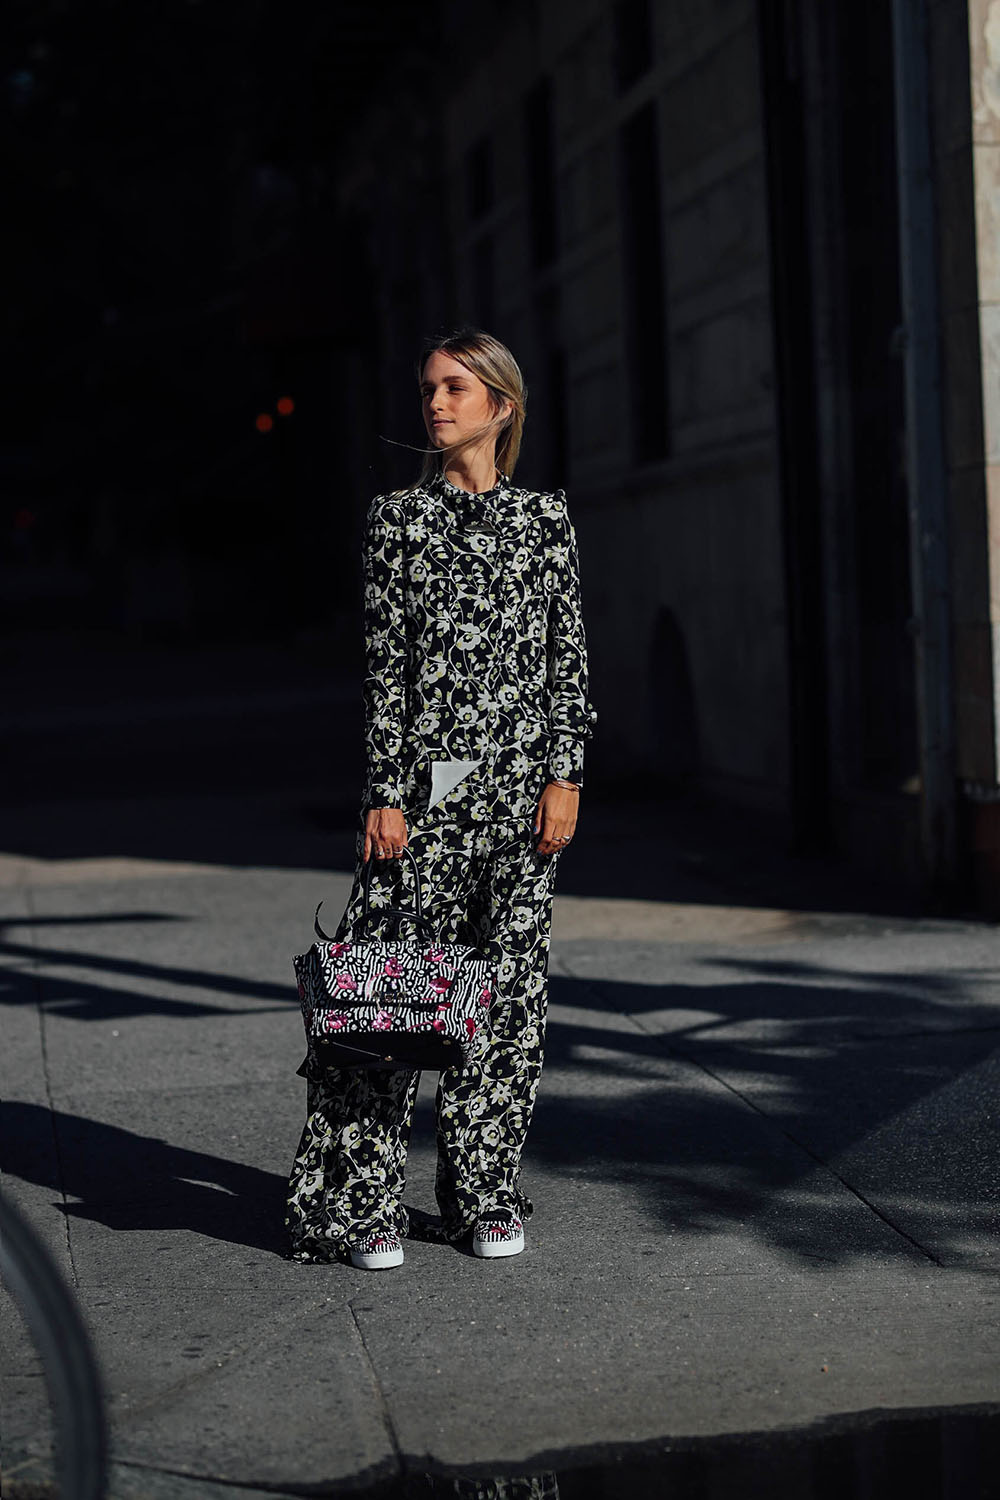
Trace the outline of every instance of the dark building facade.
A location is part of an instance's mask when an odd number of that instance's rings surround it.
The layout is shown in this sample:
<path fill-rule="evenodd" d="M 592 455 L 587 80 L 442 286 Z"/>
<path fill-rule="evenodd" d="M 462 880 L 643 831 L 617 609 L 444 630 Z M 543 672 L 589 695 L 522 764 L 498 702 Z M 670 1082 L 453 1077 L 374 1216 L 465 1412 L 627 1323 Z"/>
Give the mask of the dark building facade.
<path fill-rule="evenodd" d="M 856 856 L 905 885 L 1000 910 L 1000 0 L 522 0 L 293 8 L 262 0 L 146 16 L 115 0 L 94 15 L 54 3 L 14 7 L 5 43 L 9 242 L 17 265 L 4 294 L 9 353 L 0 461 L 8 516 L 0 541 L 0 611 L 11 628 L 93 628 L 187 640 L 318 631 L 336 649 L 357 649 L 358 544 L 368 498 L 413 476 L 422 442 L 413 362 L 424 334 L 465 322 L 484 324 L 513 347 L 529 380 L 529 420 L 519 479 L 568 490 L 580 541 L 598 735 L 588 762 L 589 784 L 690 788 L 761 813 L 782 840 Z"/>
<path fill-rule="evenodd" d="M 595 778 L 654 777 L 762 810 L 800 847 L 841 849 L 903 882 L 996 911 L 1000 902 L 998 404 L 996 165 L 1000 129 L 995 8 L 983 0 L 814 6 L 801 0 L 550 3 L 442 8 L 451 51 L 443 73 L 417 61 L 362 116 L 367 151 L 342 173 L 343 202 L 361 217 L 374 284 L 377 432 L 419 445 L 412 363 L 421 334 L 465 320 L 487 326 L 516 350 L 530 386 L 526 481 L 567 486 L 581 538 L 589 636 L 602 729 L 591 760 Z M 403 479 L 417 462 L 401 449 L 373 472 Z"/>

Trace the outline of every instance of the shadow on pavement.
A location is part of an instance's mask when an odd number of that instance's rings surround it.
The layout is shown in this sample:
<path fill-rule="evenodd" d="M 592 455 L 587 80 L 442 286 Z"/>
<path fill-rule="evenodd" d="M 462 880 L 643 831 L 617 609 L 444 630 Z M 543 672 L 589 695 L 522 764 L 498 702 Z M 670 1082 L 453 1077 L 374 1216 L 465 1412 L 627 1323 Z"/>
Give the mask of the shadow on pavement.
<path fill-rule="evenodd" d="M 844 1262 L 886 1246 L 885 1233 L 866 1238 L 875 1218 L 863 1213 L 860 1238 L 844 1221 L 845 1173 L 863 1178 L 865 1203 L 904 1204 L 899 1213 L 880 1211 L 884 1221 L 927 1258 L 972 1253 L 995 1233 L 996 1154 L 990 1106 L 995 1086 L 985 1072 L 997 1059 L 998 1008 L 967 1004 L 960 976 L 938 976 L 930 995 L 912 993 L 913 975 L 843 976 L 827 966 L 751 963 L 747 984 L 661 987 L 551 977 L 551 1001 L 573 1014 L 570 1022 L 556 1012 L 548 1029 L 547 1067 L 558 1081 L 542 1092 L 529 1140 L 529 1161 L 567 1177 L 628 1187 L 655 1225 L 700 1235 L 731 1232 L 735 1223 L 751 1224 L 756 1236 L 802 1261 Z M 79 1200 L 67 1212 L 119 1229 L 174 1228 L 281 1253 L 284 1180 L 276 1174 L 65 1113 L 53 1115 L 62 1179 L 56 1181 L 49 1112 L 36 1105 L 10 1104 L 6 1111 L 6 1170 Z M 84 1019 L 157 1012 L 185 1021 L 216 1011 L 210 1004 L 156 999 L 145 994 L 44 979 L 46 1010 L 59 1009 L 65 995 Z M 665 1034 L 607 1025 L 608 1005 L 642 1024 L 643 1013 L 658 1007 Z M 198 971 L 197 983 L 232 993 L 234 980 Z M 175 978 L 177 970 L 142 964 L 142 979 Z M 36 982 L 14 972 L 11 981 L 34 997 Z M 293 1023 L 294 994 L 280 991 Z M 928 1249 L 918 1226 L 933 1226 Z"/>
<path fill-rule="evenodd" d="M 72 1217 L 94 1221 L 116 1230 L 188 1230 L 217 1240 L 283 1255 L 286 1245 L 283 1224 L 286 1178 L 242 1163 L 170 1145 L 167 1141 L 29 1103 L 8 1102 L 4 1106 L 4 1172 L 82 1201 L 55 1205 Z M 50 1148 L 54 1131 L 58 1148 L 58 1168 Z"/>
<path fill-rule="evenodd" d="M 204 970 L 119 957 L 64 947 L 10 940 L 0 922 L 0 1005 L 37 1004 L 39 978 L 30 972 L 27 965 L 55 966 L 64 965 L 74 970 L 93 969 L 100 974 L 184 986 L 252 999 L 274 1001 L 277 1009 L 297 1003 L 294 987 Z M 65 978 L 47 972 L 44 978 L 46 1010 L 77 1020 L 94 1021 L 151 1015 L 187 1018 L 220 1013 L 241 1014 L 239 1007 L 213 1005 L 204 1001 L 154 995 L 146 991 L 102 985 L 97 979 Z M 99 916 L 51 916 L 16 920 L 13 926 L 39 931 L 48 926 L 112 924 L 135 922 L 179 922 L 186 919 L 162 913 L 128 913 Z M 246 1009 L 257 1015 L 267 1008 L 256 1003 Z"/>
<path fill-rule="evenodd" d="M 932 1260 L 987 1259 L 996 1236 L 998 1165 L 992 1103 L 1000 1078 L 1000 1003 L 970 1002 L 967 976 L 842 972 L 828 966 L 724 960 L 724 971 L 748 970 L 744 984 L 651 986 L 551 976 L 550 999 L 579 1016 L 594 1007 L 595 1027 L 550 1019 L 546 1047 L 547 1066 L 580 1080 L 579 1091 L 547 1097 L 543 1083 L 529 1151 L 560 1171 L 633 1186 L 666 1224 L 700 1233 L 725 1230 L 734 1220 L 754 1223 L 756 1233 L 778 1248 L 809 1260 L 847 1261 L 863 1251 L 843 1225 L 843 1187 L 847 1181 L 887 1224 Z M 700 1070 L 720 1087 L 707 1088 L 688 1077 L 658 1082 L 652 1064 L 668 1058 Z M 657 1012 L 657 1032 L 607 1028 L 608 1006 L 641 1025 L 649 1012 Z M 808 1176 L 811 1180 L 789 1214 L 787 1196 Z"/>

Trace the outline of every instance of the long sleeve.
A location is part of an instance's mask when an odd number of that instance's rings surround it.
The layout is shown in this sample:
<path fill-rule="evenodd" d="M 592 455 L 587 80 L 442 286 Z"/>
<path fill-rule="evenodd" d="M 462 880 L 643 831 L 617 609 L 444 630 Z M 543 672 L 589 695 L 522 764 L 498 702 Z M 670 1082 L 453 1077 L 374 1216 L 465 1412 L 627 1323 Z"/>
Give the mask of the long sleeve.
<path fill-rule="evenodd" d="M 363 687 L 367 765 L 364 805 L 369 808 L 402 807 L 402 774 L 400 762 L 407 705 L 407 640 L 404 589 L 404 525 L 399 505 L 377 496 L 367 514 L 363 546 L 364 620 L 366 671 Z"/>
<path fill-rule="evenodd" d="M 586 640 L 583 622 L 577 545 L 575 531 L 565 505 L 565 494 L 557 492 L 562 501 L 561 536 L 557 551 L 556 570 L 559 586 L 551 599 L 547 643 L 550 701 L 550 745 L 548 772 L 550 776 L 581 782 L 585 741 L 593 734 L 598 714 L 589 700 L 589 680 Z"/>

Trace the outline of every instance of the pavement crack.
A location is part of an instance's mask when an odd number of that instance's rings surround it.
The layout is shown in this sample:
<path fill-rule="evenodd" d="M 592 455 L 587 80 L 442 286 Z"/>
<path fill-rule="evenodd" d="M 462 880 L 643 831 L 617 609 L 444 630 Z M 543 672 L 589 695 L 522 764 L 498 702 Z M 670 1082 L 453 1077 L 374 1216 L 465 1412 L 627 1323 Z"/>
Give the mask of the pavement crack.
<path fill-rule="evenodd" d="M 197 1472 L 134 1459 L 120 1458 L 114 1460 L 112 1471 L 117 1470 L 131 1471 L 137 1475 L 148 1475 L 179 1479 L 188 1484 L 209 1484 L 220 1489 L 232 1490 L 234 1496 L 270 1494 L 275 1496 L 277 1500 L 288 1500 L 292 1497 L 310 1497 L 318 1494 L 314 1486 L 301 1487 L 291 1483 L 278 1484 L 265 1480 L 234 1480 L 215 1473 Z"/>
<path fill-rule="evenodd" d="M 215 1378 L 235 1360 L 262 1346 L 255 1329 L 252 1334 L 220 1353 L 212 1354 L 208 1362 L 173 1380 L 144 1399 L 129 1403 L 124 1410 L 129 1419 L 145 1414 L 184 1391 Z M 328 1299 L 313 1304 L 311 1310 L 315 1316 L 326 1309 Z"/>
<path fill-rule="evenodd" d="M 214 1357 L 211 1363 L 196 1369 L 162 1387 L 145 1399 L 129 1403 L 124 1412 L 128 1419 L 143 1415 L 153 1410 L 179 1393 L 204 1382 L 218 1375 L 219 1371 L 226 1368 L 232 1360 L 247 1352 L 252 1345 L 248 1342 L 226 1351 L 222 1358 Z"/>
<path fill-rule="evenodd" d="M 349 1301 L 348 1305 L 357 1333 L 363 1354 L 369 1369 L 386 1432 L 388 1436 L 399 1474 L 404 1473 L 404 1460 L 399 1440 L 386 1395 L 353 1302 Z"/>

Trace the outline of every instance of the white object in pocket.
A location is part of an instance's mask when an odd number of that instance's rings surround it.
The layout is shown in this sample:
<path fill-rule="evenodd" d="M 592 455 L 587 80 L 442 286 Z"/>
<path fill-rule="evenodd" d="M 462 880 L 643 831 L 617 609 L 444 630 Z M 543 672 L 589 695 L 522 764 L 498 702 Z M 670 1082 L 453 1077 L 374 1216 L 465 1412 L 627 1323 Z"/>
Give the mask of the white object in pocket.
<path fill-rule="evenodd" d="M 461 760 L 431 761 L 431 788 L 428 803 L 428 809 L 440 801 L 472 771 L 482 763 L 482 758 L 474 760 Z"/>

